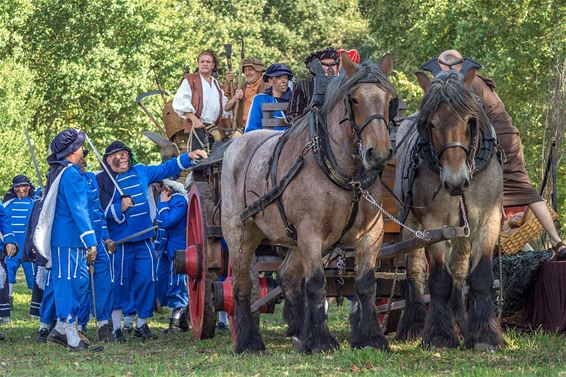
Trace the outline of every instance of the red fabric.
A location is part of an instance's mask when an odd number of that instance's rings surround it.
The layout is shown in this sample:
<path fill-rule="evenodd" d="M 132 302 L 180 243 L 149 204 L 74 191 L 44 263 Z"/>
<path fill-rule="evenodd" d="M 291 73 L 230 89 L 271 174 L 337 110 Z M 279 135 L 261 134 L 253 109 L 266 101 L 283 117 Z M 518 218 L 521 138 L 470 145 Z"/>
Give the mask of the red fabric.
<path fill-rule="evenodd" d="M 344 51 L 347 53 L 353 63 L 354 62 L 355 64 L 359 64 L 361 59 L 360 54 L 354 49 L 349 50 L 343 49 L 339 49 L 338 52 L 339 56 L 341 52 Z"/>
<path fill-rule="evenodd" d="M 514 206 L 512 207 L 505 207 L 504 209 L 506 218 L 509 218 L 516 214 L 521 212 L 525 212 L 527 206 Z"/>
<path fill-rule="evenodd" d="M 545 331 L 566 332 L 566 261 L 552 261 L 544 264 L 539 271 L 538 277 L 533 289 L 532 293 L 527 302 L 525 313 L 525 323 L 534 328 L 541 326 Z"/>

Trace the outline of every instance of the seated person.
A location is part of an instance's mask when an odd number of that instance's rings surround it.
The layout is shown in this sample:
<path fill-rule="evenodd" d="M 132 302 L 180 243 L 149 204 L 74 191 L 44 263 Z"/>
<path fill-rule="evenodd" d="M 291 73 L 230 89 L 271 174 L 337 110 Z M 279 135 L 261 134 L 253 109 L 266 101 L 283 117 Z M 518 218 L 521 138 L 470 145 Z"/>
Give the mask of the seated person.
<path fill-rule="evenodd" d="M 293 79 L 293 74 L 291 70 L 287 65 L 277 63 L 271 65 L 263 76 L 263 81 L 269 83 L 271 87 L 265 90 L 265 92 L 254 96 L 250 109 L 245 129 L 246 133 L 251 131 L 258 130 L 263 128 L 262 123 L 263 116 L 262 107 L 263 103 L 272 103 L 289 102 L 292 92 L 289 86 L 289 81 Z M 282 111 L 277 111 L 273 113 L 273 117 L 279 119 L 286 119 L 286 114 Z M 274 130 L 286 130 L 288 126 L 273 127 Z"/>

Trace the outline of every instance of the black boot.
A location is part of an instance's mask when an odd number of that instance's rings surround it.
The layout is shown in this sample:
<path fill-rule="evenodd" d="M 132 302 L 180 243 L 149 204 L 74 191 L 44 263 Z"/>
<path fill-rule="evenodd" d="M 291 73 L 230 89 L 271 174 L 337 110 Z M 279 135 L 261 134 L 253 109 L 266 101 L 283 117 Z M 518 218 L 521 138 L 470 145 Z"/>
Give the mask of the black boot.
<path fill-rule="evenodd" d="M 76 346 L 67 345 L 67 350 L 71 352 L 81 352 L 87 350 L 88 346 L 83 340 L 80 340 L 79 344 Z"/>
<path fill-rule="evenodd" d="M 189 329 L 189 314 L 188 307 L 184 309 L 183 308 L 179 322 L 179 326 L 182 332 L 187 332 Z"/>
<path fill-rule="evenodd" d="M 117 343 L 122 343 L 126 342 L 126 339 L 121 328 L 119 328 L 113 332 L 113 341 Z"/>
<path fill-rule="evenodd" d="M 109 324 L 105 324 L 98 328 L 98 340 L 101 342 L 113 342 L 114 340 L 112 329 Z"/>
<path fill-rule="evenodd" d="M 155 338 L 146 322 L 142 327 L 136 327 L 134 332 L 134 336 L 140 338 L 145 341 L 145 340 Z"/>
<path fill-rule="evenodd" d="M 67 345 L 67 338 L 66 334 L 62 334 L 60 333 L 55 329 L 53 329 L 49 334 L 47 338 L 47 341 L 66 347 Z"/>
<path fill-rule="evenodd" d="M 51 331 L 47 328 L 42 328 L 34 335 L 33 340 L 38 343 L 46 343 L 50 332 Z"/>
<path fill-rule="evenodd" d="M 170 318 L 170 321 L 168 329 L 163 330 L 164 333 L 169 334 L 175 334 L 180 332 L 183 331 L 180 326 L 180 320 L 178 319 Z"/>

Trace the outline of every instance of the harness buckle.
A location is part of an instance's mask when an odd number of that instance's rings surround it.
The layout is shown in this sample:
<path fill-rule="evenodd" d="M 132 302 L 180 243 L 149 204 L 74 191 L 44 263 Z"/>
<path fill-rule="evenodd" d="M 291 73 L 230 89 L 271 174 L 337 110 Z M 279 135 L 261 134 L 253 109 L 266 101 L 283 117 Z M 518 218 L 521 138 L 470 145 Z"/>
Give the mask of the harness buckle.
<path fill-rule="evenodd" d="M 319 136 L 314 136 L 305 146 L 302 155 L 304 156 L 308 151 L 312 149 L 313 153 L 318 153 L 320 149 L 319 138 Z"/>

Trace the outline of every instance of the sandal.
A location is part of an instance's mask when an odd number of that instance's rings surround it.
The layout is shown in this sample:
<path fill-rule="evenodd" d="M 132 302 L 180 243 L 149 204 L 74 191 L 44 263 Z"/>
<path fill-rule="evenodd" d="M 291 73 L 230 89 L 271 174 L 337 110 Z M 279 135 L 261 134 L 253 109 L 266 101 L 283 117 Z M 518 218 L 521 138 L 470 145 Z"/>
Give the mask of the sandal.
<path fill-rule="evenodd" d="M 556 255 L 556 259 L 558 260 L 562 260 L 566 259 L 566 245 L 564 244 L 565 243 L 561 241 L 559 242 L 553 246 L 553 249 Z"/>

